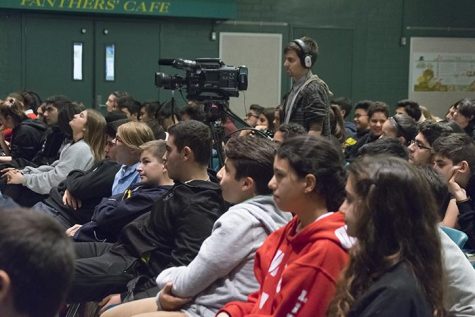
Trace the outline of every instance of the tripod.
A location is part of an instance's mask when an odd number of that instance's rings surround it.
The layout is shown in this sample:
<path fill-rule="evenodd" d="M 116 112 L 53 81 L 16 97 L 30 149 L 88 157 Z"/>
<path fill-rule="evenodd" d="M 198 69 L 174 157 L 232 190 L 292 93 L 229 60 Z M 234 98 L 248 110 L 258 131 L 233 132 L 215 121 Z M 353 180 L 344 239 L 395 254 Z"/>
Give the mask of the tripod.
<path fill-rule="evenodd" d="M 217 169 L 221 168 L 224 164 L 225 155 L 223 146 L 227 140 L 225 137 L 230 138 L 234 134 L 244 130 L 252 130 L 256 136 L 257 135 L 264 137 L 269 137 L 260 130 L 251 127 L 242 119 L 230 110 L 228 104 L 227 100 L 221 100 L 208 100 L 203 102 L 206 115 L 206 122 L 211 130 L 214 150 L 216 150 L 217 160 Z M 223 121 L 229 118 L 237 129 L 228 135 L 225 135 L 225 130 L 223 126 Z M 211 156 L 210 166 L 213 167 L 216 165 L 212 157 Z M 237 128 L 236 124 L 241 127 Z"/>

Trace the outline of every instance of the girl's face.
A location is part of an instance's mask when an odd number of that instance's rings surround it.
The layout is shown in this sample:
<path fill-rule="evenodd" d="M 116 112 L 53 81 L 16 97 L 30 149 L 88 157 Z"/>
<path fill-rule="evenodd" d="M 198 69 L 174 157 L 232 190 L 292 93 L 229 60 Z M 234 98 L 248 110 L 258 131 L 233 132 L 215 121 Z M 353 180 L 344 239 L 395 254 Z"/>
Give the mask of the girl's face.
<path fill-rule="evenodd" d="M 73 118 L 69 123 L 73 132 L 79 132 L 84 131 L 86 126 L 87 120 L 87 110 L 85 110 L 77 114 L 75 114 Z"/>
<path fill-rule="evenodd" d="M 462 129 L 466 128 L 469 124 L 472 118 L 469 118 L 459 112 L 458 111 L 456 108 L 455 111 L 453 113 L 453 119 Z"/>
<path fill-rule="evenodd" d="M 355 236 L 356 232 L 355 231 L 356 222 L 357 218 L 356 211 L 356 203 L 359 199 L 354 191 L 353 186 L 353 177 L 350 175 L 347 180 L 345 188 L 346 194 L 345 199 L 343 203 L 340 207 L 340 209 L 345 215 L 345 220 L 347 227 L 347 231 L 350 236 Z"/>
<path fill-rule="evenodd" d="M 2 115 L 0 115 L 0 125 L 4 127 L 5 128 L 14 128 L 13 124 L 11 119 L 8 119 L 11 117 L 6 118 Z"/>
<path fill-rule="evenodd" d="M 269 122 L 267 118 L 264 114 L 261 114 L 259 115 L 258 124 L 256 125 L 260 126 L 265 129 L 268 129 L 269 125 Z"/>
<path fill-rule="evenodd" d="M 305 195 L 305 186 L 306 184 L 305 179 L 299 178 L 298 176 L 289 164 L 288 159 L 280 158 L 276 156 L 274 162 L 274 175 L 268 185 L 273 192 L 273 197 L 278 208 L 284 211 L 294 212 L 298 214 L 299 208 L 299 203 Z"/>

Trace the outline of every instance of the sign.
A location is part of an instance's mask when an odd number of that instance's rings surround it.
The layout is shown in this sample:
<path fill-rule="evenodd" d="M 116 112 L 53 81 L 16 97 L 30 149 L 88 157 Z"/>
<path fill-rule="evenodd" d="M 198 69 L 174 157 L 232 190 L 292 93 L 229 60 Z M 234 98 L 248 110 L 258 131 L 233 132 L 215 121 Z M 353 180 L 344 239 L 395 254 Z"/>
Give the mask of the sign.
<path fill-rule="evenodd" d="M 416 62 L 412 64 L 414 68 L 412 72 L 413 75 L 414 91 L 475 91 L 475 54 L 465 53 L 428 53 L 414 53 L 413 60 Z"/>
<path fill-rule="evenodd" d="M 143 0 L 11 0 L 7 1 L 0 1 L 0 8 L 52 11 L 87 13 L 110 14 L 144 15 L 153 16 L 167 16 L 186 17 L 207 18 L 234 19 L 237 15 L 237 9 L 236 0 L 168 0 L 163 1 Z"/>

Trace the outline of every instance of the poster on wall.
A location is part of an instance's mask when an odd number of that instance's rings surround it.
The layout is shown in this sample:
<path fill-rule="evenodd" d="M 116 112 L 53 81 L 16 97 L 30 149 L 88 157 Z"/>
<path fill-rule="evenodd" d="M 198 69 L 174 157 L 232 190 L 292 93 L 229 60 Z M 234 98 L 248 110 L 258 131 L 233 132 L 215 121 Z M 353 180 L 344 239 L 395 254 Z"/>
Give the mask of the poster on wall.
<path fill-rule="evenodd" d="M 428 92 L 432 91 L 443 92 L 455 92 L 470 91 L 475 92 L 475 54 L 451 53 L 419 53 L 413 53 L 413 66 L 412 75 L 413 91 L 420 92 Z"/>
<path fill-rule="evenodd" d="M 433 114 L 444 118 L 448 108 L 455 103 L 464 98 L 475 98 L 475 38 L 411 37 L 409 57 L 410 61 L 409 66 L 409 73 L 408 98 L 417 102 L 428 109 Z"/>

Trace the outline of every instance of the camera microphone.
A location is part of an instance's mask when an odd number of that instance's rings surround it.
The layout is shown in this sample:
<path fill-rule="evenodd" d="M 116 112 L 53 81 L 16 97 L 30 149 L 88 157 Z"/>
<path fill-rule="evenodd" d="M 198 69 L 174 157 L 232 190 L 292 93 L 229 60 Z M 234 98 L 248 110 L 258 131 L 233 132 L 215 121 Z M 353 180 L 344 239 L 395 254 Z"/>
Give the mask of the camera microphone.
<path fill-rule="evenodd" d="M 170 66 L 174 66 L 175 64 L 175 59 L 159 59 L 158 64 L 161 65 Z"/>

